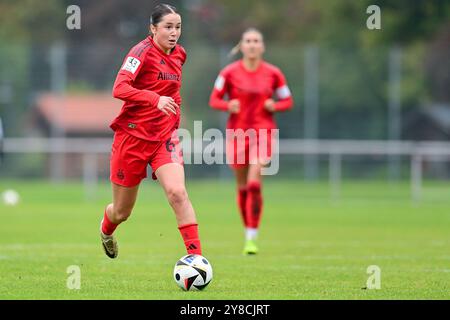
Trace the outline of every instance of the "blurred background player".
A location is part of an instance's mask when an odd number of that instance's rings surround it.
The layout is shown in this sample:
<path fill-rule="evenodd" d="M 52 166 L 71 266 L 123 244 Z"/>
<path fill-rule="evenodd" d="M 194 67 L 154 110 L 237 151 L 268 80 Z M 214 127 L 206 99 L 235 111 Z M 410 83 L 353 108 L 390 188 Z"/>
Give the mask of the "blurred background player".
<path fill-rule="evenodd" d="M 145 178 L 148 164 L 152 167 L 154 180 L 158 179 L 175 213 L 178 226 L 188 254 L 201 254 L 201 249 L 195 212 L 188 197 L 185 187 L 185 178 L 182 157 L 176 132 L 180 122 L 180 111 L 181 99 L 180 94 L 182 67 L 186 59 L 185 49 L 176 43 L 181 35 L 181 17 L 175 7 L 165 4 L 158 4 L 151 15 L 150 29 L 151 35 L 132 48 L 126 57 L 114 84 L 113 93 L 114 97 L 123 100 L 124 104 L 118 117 L 112 122 L 111 127 L 115 132 L 110 165 L 110 176 L 113 192 L 113 202 L 106 207 L 101 226 L 101 240 L 107 256 L 115 259 L 118 254 L 118 246 L 113 234 L 115 229 L 130 216 L 135 203 L 140 182 Z"/>
<path fill-rule="evenodd" d="M 265 50 L 263 35 L 258 29 L 250 28 L 244 32 L 238 45 L 232 50 L 231 54 L 236 54 L 241 51 L 243 58 L 228 65 L 220 73 L 216 80 L 209 103 L 212 108 L 230 113 L 226 129 L 241 129 L 248 134 L 244 136 L 245 141 L 239 141 L 242 137 L 227 135 L 226 146 L 227 160 L 235 174 L 237 185 L 237 202 L 246 231 L 246 240 L 243 254 L 256 254 L 258 250 L 256 240 L 261 220 L 263 205 L 261 168 L 270 161 L 272 142 L 272 130 L 278 128 L 273 117 L 274 113 L 292 109 L 293 101 L 283 73 L 276 67 L 263 60 L 263 54 Z M 272 100 L 275 94 L 279 100 Z M 223 99 L 226 93 L 229 100 Z"/>

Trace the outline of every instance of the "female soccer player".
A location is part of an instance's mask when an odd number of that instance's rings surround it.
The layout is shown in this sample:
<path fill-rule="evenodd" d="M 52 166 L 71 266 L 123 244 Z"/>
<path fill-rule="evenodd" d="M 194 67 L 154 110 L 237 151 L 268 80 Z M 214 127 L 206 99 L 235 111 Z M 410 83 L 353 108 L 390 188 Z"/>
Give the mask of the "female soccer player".
<path fill-rule="evenodd" d="M 165 4 L 156 5 L 151 17 L 150 28 L 151 35 L 133 47 L 126 57 L 114 83 L 113 96 L 125 102 L 117 118 L 112 122 L 111 127 L 115 132 L 110 163 L 110 177 L 113 193 L 113 203 L 107 205 L 101 224 L 101 239 L 106 255 L 111 258 L 116 258 L 118 254 L 118 246 L 113 234 L 118 225 L 126 220 L 130 216 L 136 200 L 140 181 L 145 178 L 148 164 L 152 167 L 154 180 L 158 179 L 176 216 L 177 223 L 188 254 L 201 254 L 201 247 L 195 213 L 186 191 L 182 155 L 176 133 L 180 120 L 180 111 L 181 99 L 180 94 L 182 67 L 186 59 L 186 51 L 177 42 L 181 34 L 181 17 L 175 7 Z"/>
<path fill-rule="evenodd" d="M 227 126 L 226 150 L 228 162 L 235 173 L 237 185 L 237 202 L 246 231 L 246 241 L 243 254 L 255 254 L 259 251 L 256 242 L 257 234 L 261 219 L 263 203 L 261 183 L 261 168 L 270 160 L 273 135 L 272 130 L 277 128 L 272 115 L 276 112 L 284 111 L 292 108 L 293 101 L 284 76 L 278 68 L 264 61 L 263 56 L 265 49 L 262 33 L 256 29 L 250 28 L 244 32 L 238 45 L 233 49 L 232 53 L 236 53 L 240 50 L 244 58 L 228 65 L 219 74 L 210 97 L 209 103 L 212 108 L 228 112 L 230 114 Z M 240 129 L 246 133 L 244 137 L 235 132 Z M 275 93 L 278 98 L 278 102 L 272 99 Z M 223 100 L 226 93 L 229 100 Z M 234 130 L 234 135 L 229 134 L 230 130 Z"/>

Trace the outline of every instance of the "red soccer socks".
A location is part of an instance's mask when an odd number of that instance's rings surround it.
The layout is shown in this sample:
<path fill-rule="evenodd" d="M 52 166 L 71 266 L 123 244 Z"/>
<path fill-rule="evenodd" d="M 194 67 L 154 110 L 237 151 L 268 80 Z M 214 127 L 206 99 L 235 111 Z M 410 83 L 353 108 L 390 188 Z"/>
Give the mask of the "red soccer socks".
<path fill-rule="evenodd" d="M 245 186 L 244 188 L 240 188 L 238 189 L 237 198 L 237 202 L 240 212 L 241 218 L 245 227 L 246 226 L 247 226 L 246 208 L 247 196 L 247 189 Z"/>
<path fill-rule="evenodd" d="M 263 202 L 261 188 L 261 183 L 258 181 L 249 181 L 247 185 L 246 214 L 246 228 L 258 229 L 261 219 L 262 214 Z"/>
<path fill-rule="evenodd" d="M 198 233 L 198 224 L 194 223 L 192 224 L 188 224 L 180 226 L 178 228 L 180 232 L 182 237 L 188 254 L 197 254 L 201 255 L 202 254 L 201 249 L 201 245 Z"/>
<path fill-rule="evenodd" d="M 118 225 L 119 224 L 115 224 L 110 221 L 107 214 L 106 209 L 105 210 L 104 216 L 101 223 L 101 231 L 106 235 L 110 235 L 114 232 Z"/>

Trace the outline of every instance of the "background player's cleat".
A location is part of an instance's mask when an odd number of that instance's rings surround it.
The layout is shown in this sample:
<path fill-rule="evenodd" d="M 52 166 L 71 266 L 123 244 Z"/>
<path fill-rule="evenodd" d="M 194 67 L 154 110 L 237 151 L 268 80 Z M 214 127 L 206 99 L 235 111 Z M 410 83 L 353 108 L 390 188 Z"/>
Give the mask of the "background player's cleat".
<path fill-rule="evenodd" d="M 118 255 L 118 247 L 117 242 L 113 236 L 111 235 L 106 235 L 102 233 L 104 232 L 100 232 L 102 244 L 106 255 L 110 258 L 115 259 Z"/>
<path fill-rule="evenodd" d="M 244 247 L 243 253 L 244 255 L 248 255 L 257 254 L 258 250 L 258 248 L 254 240 L 247 240 Z"/>

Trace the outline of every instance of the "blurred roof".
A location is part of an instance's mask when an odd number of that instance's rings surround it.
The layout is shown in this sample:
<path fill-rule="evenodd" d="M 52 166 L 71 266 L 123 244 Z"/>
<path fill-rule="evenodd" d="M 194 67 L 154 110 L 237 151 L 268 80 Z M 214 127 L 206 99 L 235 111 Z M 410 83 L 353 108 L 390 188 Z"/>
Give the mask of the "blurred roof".
<path fill-rule="evenodd" d="M 430 104 L 414 110 L 408 113 L 403 121 L 403 134 L 406 139 L 419 140 L 446 140 L 450 139 L 450 104 L 436 103 L 434 104 Z"/>
<path fill-rule="evenodd" d="M 102 133 L 110 131 L 109 126 L 110 122 L 119 114 L 122 105 L 121 101 L 113 98 L 111 93 L 103 93 L 83 94 L 66 94 L 63 96 L 47 93 L 39 95 L 36 101 L 36 107 L 39 112 L 45 119 L 49 125 L 55 125 L 67 132 L 100 132 Z"/>
<path fill-rule="evenodd" d="M 424 109 L 422 112 L 427 115 L 434 121 L 449 133 L 450 133 L 450 105 L 444 104 L 436 104 L 432 106 Z"/>

